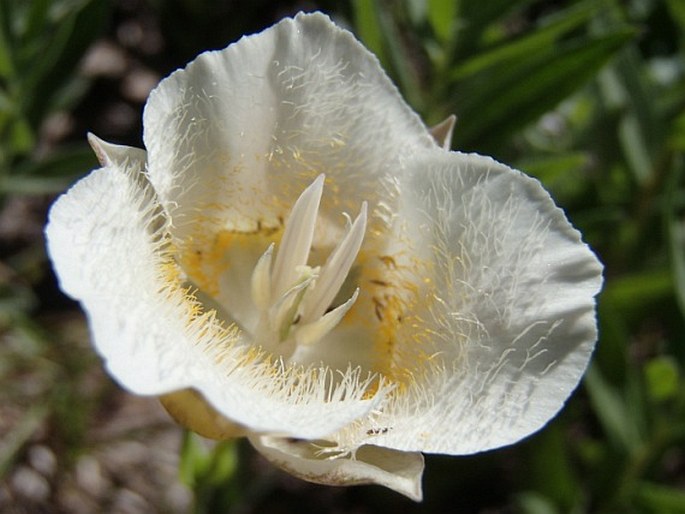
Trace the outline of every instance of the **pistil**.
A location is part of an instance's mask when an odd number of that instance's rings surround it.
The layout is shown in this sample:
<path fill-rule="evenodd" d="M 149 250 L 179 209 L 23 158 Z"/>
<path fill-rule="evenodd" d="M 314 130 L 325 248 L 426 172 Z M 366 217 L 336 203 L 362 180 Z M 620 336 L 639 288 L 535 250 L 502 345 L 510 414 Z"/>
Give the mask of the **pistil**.
<path fill-rule="evenodd" d="M 311 345 L 322 339 L 336 327 L 354 304 L 359 294 L 358 288 L 347 301 L 331 309 L 331 305 L 348 275 L 360 249 L 366 227 L 367 213 L 367 203 L 363 203 L 359 214 L 353 222 L 349 222 L 345 235 L 320 268 L 307 266 L 324 184 L 324 175 L 320 175 L 300 196 L 291 209 L 275 260 L 273 244 L 268 247 L 255 266 L 252 277 L 252 300 L 260 312 L 260 320 L 255 335 L 255 343 L 288 359 L 292 356 L 298 345 Z"/>

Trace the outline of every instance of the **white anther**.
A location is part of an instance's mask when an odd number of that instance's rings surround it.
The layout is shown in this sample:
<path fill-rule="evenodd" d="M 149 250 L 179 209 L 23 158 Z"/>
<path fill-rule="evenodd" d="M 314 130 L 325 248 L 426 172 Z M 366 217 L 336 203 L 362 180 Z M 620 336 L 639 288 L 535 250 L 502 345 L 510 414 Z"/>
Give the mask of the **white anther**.
<path fill-rule="evenodd" d="M 309 345 L 315 343 L 328 334 L 331 330 L 337 326 L 356 301 L 359 291 L 358 287 L 350 299 L 336 308 L 322 316 L 315 321 L 298 327 L 295 331 L 295 338 L 298 345 Z"/>
<path fill-rule="evenodd" d="M 367 212 L 367 203 L 363 202 L 360 212 L 341 242 L 333 251 L 322 268 L 319 278 L 305 299 L 303 306 L 302 319 L 303 323 L 310 323 L 321 317 L 334 299 L 347 276 L 359 252 L 366 228 Z"/>
<path fill-rule="evenodd" d="M 314 274 L 306 277 L 284 293 L 280 299 L 269 309 L 270 318 L 272 321 L 271 325 L 278 335 L 279 340 L 283 340 L 288 336 L 289 330 L 297 314 L 297 311 L 306 290 L 315 279 Z"/>
<path fill-rule="evenodd" d="M 260 311 L 259 321 L 255 330 L 255 340 L 263 347 L 278 351 L 285 357 L 291 356 L 298 345 L 310 345 L 317 342 L 337 326 L 356 301 L 359 293 L 358 288 L 346 302 L 327 312 L 347 277 L 360 249 L 366 228 L 367 204 L 363 203 L 359 214 L 354 221 L 346 214 L 346 233 L 322 267 L 313 268 L 307 265 L 325 179 L 324 175 L 319 175 L 297 200 L 288 218 L 278 251 L 274 258 L 274 244 L 270 245 L 257 262 L 251 278 L 251 290 L 253 302 Z"/>
<path fill-rule="evenodd" d="M 273 267 L 272 296 L 278 298 L 298 279 L 296 268 L 306 264 L 309 256 L 312 240 L 323 188 L 325 176 L 321 174 L 314 181 L 300 196 L 296 202 L 286 223 L 285 229 Z"/>
<path fill-rule="evenodd" d="M 251 292 L 253 301 L 257 308 L 261 311 L 268 309 L 271 303 L 271 266 L 274 247 L 275 246 L 273 242 L 259 259 L 254 269 L 251 280 Z"/>

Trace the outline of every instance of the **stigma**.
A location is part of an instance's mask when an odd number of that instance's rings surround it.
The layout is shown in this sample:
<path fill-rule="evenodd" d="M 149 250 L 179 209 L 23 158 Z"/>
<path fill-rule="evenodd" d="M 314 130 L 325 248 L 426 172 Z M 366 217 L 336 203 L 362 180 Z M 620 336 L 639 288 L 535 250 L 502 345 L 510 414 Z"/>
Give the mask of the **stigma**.
<path fill-rule="evenodd" d="M 347 214 L 347 229 L 323 265 L 313 267 L 308 264 L 325 178 L 323 174 L 317 177 L 311 185 L 306 188 L 294 204 L 286 223 L 284 232 L 275 256 L 275 244 L 271 244 L 257 261 L 251 279 L 251 293 L 253 302 L 259 311 L 259 320 L 255 334 L 255 344 L 288 360 L 293 356 L 298 348 L 312 345 L 323 338 L 335 328 L 354 304 L 359 294 L 358 287 L 348 299 L 339 305 L 333 304 L 357 257 L 364 237 L 367 219 L 367 204 L 363 201 L 359 214 L 353 222 Z"/>

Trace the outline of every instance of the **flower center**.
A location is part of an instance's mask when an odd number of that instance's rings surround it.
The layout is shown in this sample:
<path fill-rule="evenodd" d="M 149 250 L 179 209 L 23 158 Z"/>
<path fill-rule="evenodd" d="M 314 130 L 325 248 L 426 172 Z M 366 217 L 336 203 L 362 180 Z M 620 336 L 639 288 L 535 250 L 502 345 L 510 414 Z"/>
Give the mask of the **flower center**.
<path fill-rule="evenodd" d="M 292 358 L 297 349 L 314 344 L 335 328 L 357 299 L 358 289 L 343 303 L 331 309 L 334 300 L 345 280 L 359 252 L 366 228 L 367 204 L 363 203 L 359 214 L 353 222 L 349 216 L 346 233 L 322 266 L 313 267 L 307 266 L 324 183 L 324 175 L 320 175 L 301 195 L 295 203 L 288 219 L 277 254 L 274 259 L 274 244 L 270 245 L 258 261 L 253 271 L 251 285 L 252 300 L 259 310 L 259 320 L 255 333 L 255 343 L 287 359 Z"/>

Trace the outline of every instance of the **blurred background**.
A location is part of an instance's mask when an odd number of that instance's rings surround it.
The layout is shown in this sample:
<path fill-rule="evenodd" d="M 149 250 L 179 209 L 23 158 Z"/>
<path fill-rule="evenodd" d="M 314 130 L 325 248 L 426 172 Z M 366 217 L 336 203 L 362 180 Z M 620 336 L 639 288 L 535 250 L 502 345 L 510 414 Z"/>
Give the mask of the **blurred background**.
<path fill-rule="evenodd" d="M 683 153 L 685 146 L 685 2 L 678 0 L 361 0 L 334 1 L 193 0 L 0 0 L 0 511 L 12 513 L 217 513 L 446 513 L 685 513 L 685 185 Z M 111 142 L 142 146 L 141 112 L 148 93 L 160 79 L 202 51 L 221 47 L 299 10 L 323 10 L 356 34 L 378 57 L 409 103 L 432 125 L 454 112 L 459 117 L 452 148 L 489 154 L 540 179 L 606 265 L 606 285 L 599 301 L 600 340 L 591 368 L 562 413 L 542 431 L 513 447 L 468 457 L 428 456 L 422 505 L 379 487 L 330 488 L 301 482 L 272 468 L 242 442 L 213 445 L 174 426 L 154 399 L 136 398 L 121 391 L 103 372 L 77 305 L 60 294 L 46 258 L 42 229 L 53 197 L 97 165 L 84 139 L 88 130 Z"/>

